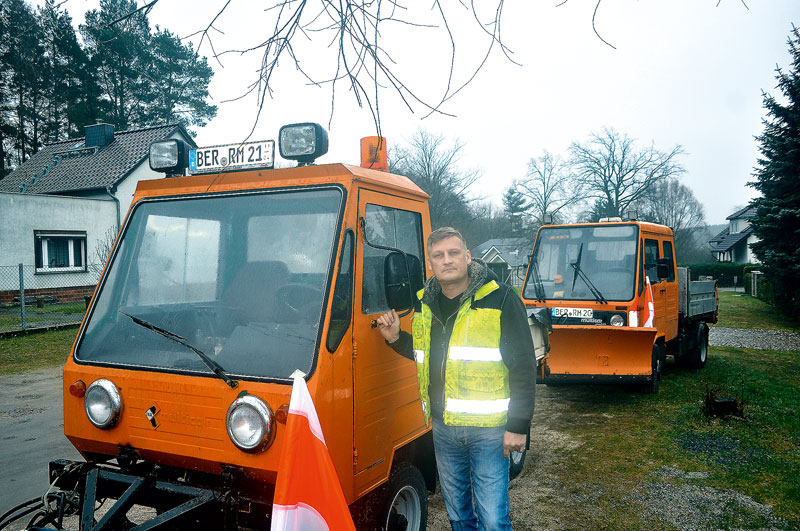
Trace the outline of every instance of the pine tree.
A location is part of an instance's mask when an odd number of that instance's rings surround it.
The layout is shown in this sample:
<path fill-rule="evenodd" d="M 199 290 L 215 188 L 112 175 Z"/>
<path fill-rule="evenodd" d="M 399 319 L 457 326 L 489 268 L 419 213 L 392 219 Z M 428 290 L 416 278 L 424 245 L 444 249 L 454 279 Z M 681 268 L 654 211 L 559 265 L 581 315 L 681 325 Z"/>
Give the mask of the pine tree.
<path fill-rule="evenodd" d="M 760 192 L 761 196 L 752 201 L 750 205 L 757 208 L 756 217 L 750 221 L 755 235 L 761 240 L 752 245 L 752 249 L 763 264 L 763 268 L 773 288 L 776 305 L 796 318 L 800 318 L 800 31 L 793 26 L 788 42 L 791 58 L 791 69 L 787 72 L 778 67 L 776 71 L 777 87 L 783 94 L 782 102 L 766 92 L 763 96 L 763 103 L 768 115 L 763 121 L 764 131 L 758 138 L 761 156 L 758 161 L 755 173 L 756 181 L 749 184 Z"/>
<path fill-rule="evenodd" d="M 515 184 L 505 190 L 502 200 L 505 214 L 509 222 L 509 232 L 508 236 L 512 237 L 516 237 L 524 235 L 524 217 L 528 210 L 529 206 L 526 199 Z"/>
<path fill-rule="evenodd" d="M 100 0 L 100 9 L 87 12 L 85 22 L 81 29 L 93 67 L 97 73 L 103 101 L 109 106 L 105 119 L 120 129 L 178 121 L 186 126 L 203 125 L 216 115 L 216 107 L 207 104 L 208 86 L 213 73 L 204 58 L 197 58 L 189 44 L 185 45 L 171 32 L 157 28 L 152 34 L 145 12 L 138 10 L 133 0 Z"/>

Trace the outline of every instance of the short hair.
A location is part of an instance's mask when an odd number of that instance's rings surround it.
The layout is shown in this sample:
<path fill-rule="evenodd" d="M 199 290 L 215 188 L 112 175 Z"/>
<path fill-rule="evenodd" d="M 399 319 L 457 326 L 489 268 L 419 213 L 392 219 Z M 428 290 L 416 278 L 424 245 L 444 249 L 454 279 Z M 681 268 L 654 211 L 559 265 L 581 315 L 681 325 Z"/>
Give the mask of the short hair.
<path fill-rule="evenodd" d="M 434 244 L 444 239 L 451 237 L 455 237 L 459 238 L 465 250 L 468 249 L 465 238 L 462 235 L 458 230 L 452 227 L 441 227 L 431 232 L 427 240 L 427 244 L 428 250 Z"/>

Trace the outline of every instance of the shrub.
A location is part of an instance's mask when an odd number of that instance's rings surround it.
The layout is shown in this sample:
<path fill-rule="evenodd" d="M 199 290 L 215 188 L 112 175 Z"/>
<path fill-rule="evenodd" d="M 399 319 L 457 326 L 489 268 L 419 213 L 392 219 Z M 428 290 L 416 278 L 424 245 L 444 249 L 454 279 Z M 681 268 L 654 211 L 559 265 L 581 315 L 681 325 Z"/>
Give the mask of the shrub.
<path fill-rule="evenodd" d="M 740 286 L 745 282 L 745 277 L 744 268 L 753 264 L 741 264 L 726 262 L 714 262 L 712 263 L 703 263 L 681 264 L 681 267 L 688 267 L 691 271 L 691 280 L 696 280 L 703 276 L 709 276 L 717 280 L 720 287 L 734 287 L 734 276 L 738 277 L 735 285 Z"/>

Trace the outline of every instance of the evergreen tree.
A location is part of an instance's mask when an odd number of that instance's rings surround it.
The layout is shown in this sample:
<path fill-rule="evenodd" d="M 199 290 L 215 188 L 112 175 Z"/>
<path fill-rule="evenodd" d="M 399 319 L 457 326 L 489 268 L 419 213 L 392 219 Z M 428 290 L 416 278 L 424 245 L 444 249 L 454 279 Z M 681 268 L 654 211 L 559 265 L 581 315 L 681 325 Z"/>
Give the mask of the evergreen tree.
<path fill-rule="evenodd" d="M 39 23 L 43 31 L 46 66 L 47 71 L 43 81 L 42 89 L 47 99 L 44 130 L 45 142 L 52 142 L 83 134 L 83 127 L 97 121 L 99 108 L 99 92 L 94 75 L 88 64 L 88 58 L 78 42 L 71 18 L 66 11 L 60 11 L 55 7 L 54 0 L 48 0 L 39 10 Z"/>
<path fill-rule="evenodd" d="M 216 107 L 207 104 L 208 84 L 213 73 L 204 59 L 197 59 L 190 45 L 183 45 L 174 34 L 158 28 L 152 33 L 145 13 L 137 10 L 136 2 L 129 0 L 101 0 L 100 9 L 87 12 L 85 24 L 81 26 L 81 31 L 102 91 L 102 99 L 109 105 L 105 119 L 120 129 L 177 121 L 187 126 L 203 125 L 216 115 Z"/>
<path fill-rule="evenodd" d="M 529 206 L 526 199 L 515 184 L 506 189 L 502 198 L 504 211 L 509 223 L 509 230 L 508 237 L 518 237 L 524 235 L 524 217 L 528 210 Z"/>
<path fill-rule="evenodd" d="M 758 138 L 760 155 L 754 175 L 757 181 L 749 183 L 762 194 L 750 203 L 757 208 L 757 216 L 750 221 L 755 234 L 760 240 L 751 247 L 763 265 L 773 289 L 776 304 L 795 318 L 800 318 L 800 223 L 800 32 L 793 26 L 788 42 L 791 58 L 791 69 L 787 72 L 778 67 L 776 71 L 777 87 L 783 94 L 782 102 L 765 92 L 762 100 L 768 116 L 763 120 L 764 130 Z"/>

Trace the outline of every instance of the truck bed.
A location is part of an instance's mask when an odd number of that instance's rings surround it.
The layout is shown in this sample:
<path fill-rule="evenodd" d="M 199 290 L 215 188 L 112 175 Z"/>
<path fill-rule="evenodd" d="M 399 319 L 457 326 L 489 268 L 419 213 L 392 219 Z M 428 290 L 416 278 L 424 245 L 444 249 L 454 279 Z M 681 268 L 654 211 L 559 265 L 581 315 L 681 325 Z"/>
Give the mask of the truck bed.
<path fill-rule="evenodd" d="M 686 268 L 677 268 L 679 285 L 679 311 L 684 318 L 691 320 L 706 319 L 713 319 L 717 311 L 717 280 L 693 281 L 689 281 L 690 271 Z"/>

